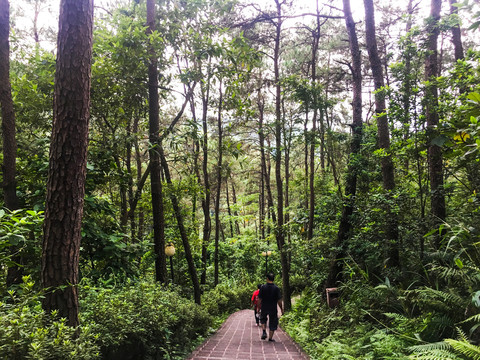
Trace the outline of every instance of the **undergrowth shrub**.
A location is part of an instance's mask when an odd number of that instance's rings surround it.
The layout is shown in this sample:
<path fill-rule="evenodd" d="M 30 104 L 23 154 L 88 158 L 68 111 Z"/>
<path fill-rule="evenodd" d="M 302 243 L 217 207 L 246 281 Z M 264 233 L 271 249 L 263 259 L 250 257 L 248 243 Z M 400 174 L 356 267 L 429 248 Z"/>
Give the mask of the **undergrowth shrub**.
<path fill-rule="evenodd" d="M 77 329 L 67 326 L 65 320 L 57 317 L 54 311 L 51 316 L 45 314 L 41 306 L 41 296 L 33 291 L 34 284 L 29 277 L 24 277 L 24 281 L 17 292 L 9 291 L 7 297 L 0 301 L 0 358 L 12 360 L 28 359 L 41 360 L 87 360 L 99 358 L 99 348 L 96 343 L 96 337 L 90 327 L 85 325 Z"/>
<path fill-rule="evenodd" d="M 101 348 L 102 358 L 119 360 L 124 359 L 178 359 L 192 349 L 198 339 L 204 336 L 209 332 L 212 318 L 204 309 L 191 301 L 182 297 L 171 289 L 167 289 L 157 284 L 146 282 L 128 283 L 122 287 L 112 289 L 84 287 L 82 292 L 81 307 L 83 322 L 91 324 L 92 330 L 99 334 L 98 338 Z"/>
<path fill-rule="evenodd" d="M 416 343 L 414 338 L 404 335 L 395 328 L 394 320 L 382 312 L 393 308 L 397 309 L 401 308 L 401 302 L 396 298 L 396 292 L 385 284 L 375 287 L 370 286 L 362 281 L 351 281 L 343 288 L 341 305 L 333 309 L 327 307 L 324 299 L 316 291 L 308 290 L 304 291 L 293 307 L 292 311 L 280 318 L 281 325 L 304 349 L 313 359 L 407 359 L 408 347 Z M 410 332 L 418 331 L 422 324 L 415 322 L 411 324 L 415 329 Z"/>
<path fill-rule="evenodd" d="M 234 312 L 241 309 L 245 309 L 249 308 L 253 291 L 257 288 L 257 284 L 250 283 L 242 284 L 235 281 L 227 281 L 216 286 L 215 288 L 204 293 L 202 297 L 202 307 L 206 309 L 211 316 L 220 316 L 233 313 Z"/>

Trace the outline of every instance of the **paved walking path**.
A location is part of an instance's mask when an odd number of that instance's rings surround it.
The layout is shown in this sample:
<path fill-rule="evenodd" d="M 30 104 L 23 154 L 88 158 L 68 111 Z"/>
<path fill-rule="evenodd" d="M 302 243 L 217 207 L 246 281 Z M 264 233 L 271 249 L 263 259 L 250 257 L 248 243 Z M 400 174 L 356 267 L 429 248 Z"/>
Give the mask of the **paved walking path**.
<path fill-rule="evenodd" d="M 234 359 L 243 360 L 258 360 L 262 359 L 269 360 L 308 360 L 309 358 L 289 336 L 284 331 L 279 328 L 274 335 L 275 343 L 260 339 L 262 331 L 260 327 L 255 326 L 254 316 L 252 310 L 241 310 L 231 315 L 214 335 L 208 339 L 193 352 L 188 359 L 191 360 L 230 360 Z"/>

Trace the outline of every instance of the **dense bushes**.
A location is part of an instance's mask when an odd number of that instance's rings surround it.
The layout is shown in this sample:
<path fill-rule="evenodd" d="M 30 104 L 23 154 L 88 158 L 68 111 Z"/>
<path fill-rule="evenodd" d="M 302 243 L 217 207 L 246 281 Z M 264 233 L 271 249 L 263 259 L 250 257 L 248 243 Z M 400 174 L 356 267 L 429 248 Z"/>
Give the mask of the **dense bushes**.
<path fill-rule="evenodd" d="M 166 288 L 150 281 L 129 281 L 125 284 L 99 288 L 86 285 L 80 286 L 81 306 L 81 326 L 78 330 L 68 327 L 62 319 L 45 315 L 41 307 L 41 295 L 33 291 L 34 283 L 27 277 L 16 293 L 11 291 L 6 299 L 0 303 L 0 359 L 80 359 L 182 359 L 200 341 L 213 330 L 212 324 L 219 324 L 226 315 L 249 306 L 251 293 L 256 286 L 249 284 L 238 284 L 232 281 L 218 286 L 203 295 L 201 307 L 178 294 L 174 288 Z"/>
<path fill-rule="evenodd" d="M 383 313 L 386 295 L 380 290 L 376 290 L 371 287 L 366 287 L 364 292 L 354 291 L 352 298 L 342 302 L 340 307 L 333 309 L 328 308 L 320 296 L 307 290 L 295 304 L 291 312 L 284 315 L 281 319 L 281 325 L 309 354 L 314 359 L 407 359 L 407 347 L 414 344 L 408 336 L 404 336 L 397 331 L 385 326 L 389 323 Z M 365 302 L 362 304 L 361 300 L 366 294 L 370 294 L 364 298 Z M 371 300 L 378 299 L 374 307 Z"/>
<path fill-rule="evenodd" d="M 258 286 L 252 283 L 248 284 L 240 284 L 233 281 L 229 281 L 219 285 L 215 288 L 207 292 L 203 295 L 202 302 L 204 308 L 213 316 L 218 316 L 226 314 L 230 314 L 240 309 L 244 309 L 249 307 L 252 293 Z"/>
<path fill-rule="evenodd" d="M 118 289 L 92 288 L 85 289 L 81 302 L 82 314 L 82 322 L 90 324 L 94 332 L 98 333 L 103 359 L 172 359 L 188 352 L 198 337 L 205 336 L 208 332 L 213 318 L 202 308 L 191 301 L 181 297 L 172 290 L 166 289 L 158 285 L 146 282 L 130 283 Z"/>
<path fill-rule="evenodd" d="M 427 286 L 423 286 L 406 290 L 390 285 L 388 281 L 374 287 L 367 275 L 356 272 L 342 287 L 342 300 L 340 306 L 334 309 L 328 308 L 320 295 L 314 291 L 306 290 L 296 302 L 291 312 L 281 318 L 281 325 L 294 339 L 300 343 L 313 359 L 426 359 L 477 359 L 480 354 L 480 347 L 476 346 L 479 338 L 479 310 L 478 293 L 475 292 L 464 298 L 457 295 L 453 288 L 443 291 Z"/>
<path fill-rule="evenodd" d="M 12 360 L 20 359 L 45 360 L 55 359 L 70 360 L 86 360 L 99 358 L 99 348 L 96 342 L 97 338 L 89 326 L 85 325 L 76 330 L 67 326 L 64 320 L 56 318 L 55 314 L 45 315 L 41 307 L 40 296 L 31 291 L 34 285 L 28 278 L 24 278 L 24 283 L 17 292 L 9 292 L 9 297 L 0 302 L 0 358 Z"/>

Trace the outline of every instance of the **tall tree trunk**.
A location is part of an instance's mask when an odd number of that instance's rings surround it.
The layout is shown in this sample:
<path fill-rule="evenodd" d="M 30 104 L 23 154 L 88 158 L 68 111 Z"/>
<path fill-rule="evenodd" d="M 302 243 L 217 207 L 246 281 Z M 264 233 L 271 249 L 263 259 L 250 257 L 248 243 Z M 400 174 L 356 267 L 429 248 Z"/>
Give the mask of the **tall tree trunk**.
<path fill-rule="evenodd" d="M 201 86 L 202 98 L 202 123 L 203 135 L 202 144 L 203 158 L 202 167 L 204 182 L 204 200 L 202 201 L 204 217 L 204 221 L 202 245 L 202 263 L 201 284 L 206 284 L 207 254 L 207 247 L 210 240 L 211 226 L 210 205 L 211 201 L 210 184 L 208 170 L 208 130 L 207 117 L 209 97 L 210 87 L 210 63 L 209 61 L 207 73 L 207 83 Z"/>
<path fill-rule="evenodd" d="M 9 53 L 9 31 L 10 27 L 9 18 L 9 4 L 8 0 L 0 0 L 0 103 L 2 119 L 3 160 L 2 166 L 4 202 L 5 207 L 11 210 L 19 209 L 19 201 L 16 192 L 16 156 L 17 152 L 16 131 L 15 117 L 9 73 L 10 68 Z M 14 265 L 9 267 L 6 280 L 7 286 L 21 282 L 23 273 L 21 266 Z M 22 264 L 21 258 L 17 255 L 18 247 L 11 247 L 12 259 L 15 263 Z"/>
<path fill-rule="evenodd" d="M 410 137 L 410 132 L 411 118 L 410 114 L 411 100 L 412 91 L 411 90 L 411 58 L 409 52 L 410 45 L 405 48 L 406 53 L 405 60 L 404 85 L 403 83 L 401 94 L 402 92 L 403 114 L 402 118 L 403 128 L 403 136 L 405 143 Z M 413 3 L 412 5 L 413 0 L 409 0 L 407 8 L 407 13 L 408 15 L 406 27 L 406 33 L 408 34 L 411 29 L 412 25 Z M 405 168 L 408 173 L 409 167 L 409 160 L 407 157 L 405 160 Z M 406 39 L 409 41 L 409 38 Z"/>
<path fill-rule="evenodd" d="M 382 64 L 378 52 L 376 37 L 374 9 L 373 0 L 364 0 L 365 13 L 366 43 L 374 82 L 375 94 L 375 114 L 377 123 L 378 139 L 378 147 L 386 153 L 382 155 L 381 162 L 383 187 L 387 194 L 386 209 L 386 221 L 385 228 L 386 242 L 384 245 L 386 252 L 386 263 L 388 267 L 398 268 L 400 264 L 398 241 L 398 222 L 397 215 L 392 210 L 393 196 L 392 192 L 395 188 L 394 167 L 390 151 L 390 138 L 385 98 L 386 92 L 384 82 Z"/>
<path fill-rule="evenodd" d="M 43 302 L 43 308 L 48 313 L 57 309 L 59 317 L 65 317 L 70 326 L 78 326 L 78 272 L 86 173 L 90 96 L 93 17 L 93 0 L 61 0 L 60 7 L 54 99 L 53 124 L 51 140 L 45 216 L 41 274 L 43 287 L 47 289 Z"/>
<path fill-rule="evenodd" d="M 132 121 L 131 116 L 128 121 L 127 127 L 126 156 L 126 168 L 128 176 L 127 187 L 128 203 L 128 207 L 130 207 L 134 197 L 133 183 L 132 160 L 133 135 L 132 132 Z M 134 221 L 135 211 L 131 215 L 127 208 L 126 216 L 127 218 L 127 222 L 130 221 L 130 235 L 133 242 L 136 236 L 135 230 L 135 225 Z"/>
<path fill-rule="evenodd" d="M 354 209 L 357 181 L 357 166 L 352 160 L 360 152 L 362 133 L 362 97 L 361 56 L 355 28 L 355 23 L 352 16 L 350 5 L 350 0 L 343 0 L 344 13 L 347 32 L 348 32 L 350 49 L 352 60 L 351 68 L 353 80 L 353 99 L 352 103 L 353 111 L 352 134 L 350 156 L 350 160 L 347 169 L 345 188 L 345 194 L 341 220 L 339 225 L 335 247 L 339 249 L 334 259 L 331 263 L 326 283 L 326 288 L 337 286 L 341 278 L 343 266 L 343 260 L 347 243 L 352 225 L 352 216 Z"/>
<path fill-rule="evenodd" d="M 119 187 L 120 201 L 120 225 L 122 233 L 126 233 L 126 226 L 127 228 L 129 214 L 128 213 L 127 187 L 122 175 L 120 176 Z M 117 168 L 118 175 L 121 175 L 123 171 L 122 165 L 118 153 L 115 151 L 113 158 Z"/>
<path fill-rule="evenodd" d="M 144 213 L 143 206 L 139 206 L 137 218 L 138 218 L 137 224 L 135 227 L 135 222 L 136 218 L 133 203 L 136 197 L 134 193 L 131 200 L 130 205 L 129 215 L 132 229 L 136 229 L 135 233 L 137 238 L 138 242 L 142 242 L 144 231 Z M 138 132 L 139 116 L 136 116 L 133 125 L 133 133 L 135 134 L 134 141 L 135 156 L 136 170 L 136 176 L 137 188 L 138 190 L 138 185 L 142 178 L 142 160 L 140 151 L 140 147 L 138 141 Z"/>
<path fill-rule="evenodd" d="M 259 137 L 261 157 L 261 162 L 262 172 L 265 177 L 265 185 L 267 192 L 267 212 L 270 216 L 273 222 L 276 223 L 276 216 L 274 208 L 273 199 L 270 180 L 270 173 L 269 168 L 270 164 L 265 153 L 265 144 L 264 121 L 264 103 L 262 98 L 262 101 L 258 103 L 259 111 Z"/>
<path fill-rule="evenodd" d="M 428 36 L 427 40 L 428 52 L 425 63 L 425 77 L 427 81 L 427 85 L 425 91 L 426 117 L 428 140 L 428 159 L 430 180 L 431 200 L 431 214 L 434 227 L 438 227 L 446 219 L 446 211 L 445 198 L 443 184 L 443 159 L 442 148 L 432 141 L 438 136 L 438 125 L 439 121 L 438 108 L 438 91 L 436 78 L 438 75 L 438 60 L 437 41 L 439 33 L 439 25 L 441 6 L 441 0 L 431 0 L 431 10 L 429 22 L 427 26 Z M 440 244 L 441 233 L 435 237 L 435 242 L 434 246 L 438 248 Z"/>
<path fill-rule="evenodd" d="M 305 109 L 304 132 L 304 156 L 305 180 L 304 184 L 305 200 L 305 207 L 306 211 L 309 211 L 309 182 L 309 136 L 308 128 L 309 114 L 309 105 L 307 100 L 305 105 Z"/>
<path fill-rule="evenodd" d="M 278 0 L 275 0 L 277 11 L 277 18 L 275 26 L 276 34 L 275 33 L 274 55 L 273 59 L 274 63 L 275 91 L 275 139 L 276 143 L 275 166 L 275 173 L 277 193 L 277 210 L 276 239 L 278 248 L 280 252 L 281 265 L 282 269 L 283 293 L 284 308 L 288 311 L 291 307 L 291 299 L 289 279 L 289 272 L 288 253 L 285 245 L 284 220 L 283 208 L 284 206 L 284 199 L 282 175 L 281 171 L 282 163 L 282 127 L 281 104 L 280 64 L 280 48 L 282 24 L 282 14 L 281 7 L 283 3 Z"/>
<path fill-rule="evenodd" d="M 290 219 L 288 210 L 290 205 L 290 192 L 289 194 L 290 186 L 290 154 L 291 148 L 292 130 L 293 126 L 291 123 L 289 129 L 287 129 L 285 118 L 285 108 L 283 98 L 282 100 L 282 113 L 284 128 L 284 136 L 283 134 L 284 142 L 285 158 L 284 165 L 285 187 L 285 215 L 284 226 L 287 233 L 286 242 L 289 246 L 291 241 L 289 223 Z M 290 269 L 291 257 L 291 253 L 289 250 L 287 260 L 288 258 L 288 266 Z"/>
<path fill-rule="evenodd" d="M 456 61 L 465 59 L 464 58 L 464 53 L 461 36 L 461 32 L 460 25 L 457 23 L 451 27 L 452 38 L 452 42 L 454 46 L 454 50 L 455 58 Z M 459 2 L 455 0 L 454 0 L 449 0 L 450 4 L 450 14 L 458 16 L 458 8 L 453 5 Z"/>
<path fill-rule="evenodd" d="M 218 108 L 217 124 L 218 128 L 218 151 L 217 174 L 217 189 L 215 201 L 215 242 L 214 265 L 214 286 L 218 285 L 219 281 L 219 244 L 220 220 L 219 216 L 222 176 L 223 138 L 222 113 L 222 104 L 223 100 L 222 83 L 220 79 L 220 85 L 219 92 L 220 92 Z"/>
<path fill-rule="evenodd" d="M 159 109 L 158 78 L 157 59 L 153 45 L 149 49 L 150 58 L 148 68 L 148 77 L 149 81 L 148 85 L 149 97 L 149 134 L 150 146 L 149 150 L 150 162 L 151 195 L 152 199 L 153 230 L 154 242 L 156 280 L 163 283 L 168 282 L 168 277 L 166 265 L 165 244 L 165 235 L 164 230 L 165 226 L 163 202 L 163 193 L 162 186 L 160 157 L 158 151 L 160 145 L 159 138 Z M 147 34 L 152 34 L 155 30 L 155 0 L 147 0 Z"/>
<path fill-rule="evenodd" d="M 237 201 L 236 193 L 234 183 L 234 181 L 231 182 L 232 192 L 232 196 L 233 204 L 236 205 Z M 238 234 L 240 234 L 240 229 L 238 221 L 236 220 L 235 221 L 235 225 L 237 233 Z M 236 209 L 233 213 L 233 214 L 237 220 L 238 216 L 238 213 Z"/>
<path fill-rule="evenodd" d="M 179 201 L 172 188 L 169 193 L 177 223 L 185 253 L 185 255 L 187 262 L 189 274 L 192 282 L 194 293 L 194 302 L 201 305 L 201 291 L 197 273 L 187 233 L 184 224 L 183 216 L 180 208 Z M 172 181 L 167 160 L 166 160 L 163 149 L 161 144 L 159 144 L 158 149 L 166 181 L 169 186 L 172 186 Z"/>
<path fill-rule="evenodd" d="M 315 206 L 315 193 L 314 189 L 315 173 L 315 158 L 317 121 L 319 101 L 317 97 L 316 85 L 317 77 L 316 71 L 317 63 L 317 57 L 320 35 L 320 20 L 317 15 L 316 22 L 316 27 L 312 34 L 313 36 L 312 44 L 311 63 L 312 63 L 311 80 L 312 88 L 314 96 L 313 107 L 312 130 L 310 156 L 310 168 L 309 191 L 309 222 L 308 226 L 307 239 L 311 240 L 313 237 L 314 220 Z"/>
<path fill-rule="evenodd" d="M 229 224 L 231 237 L 233 238 L 234 234 L 233 224 L 232 213 L 230 204 L 230 200 L 228 186 L 228 179 L 226 176 L 225 181 L 226 200 L 227 204 L 227 210 L 229 218 Z M 260 206 L 261 208 L 261 203 Z"/>
<path fill-rule="evenodd" d="M 16 160 L 17 150 L 16 133 L 15 116 L 11 88 L 9 73 L 10 69 L 9 52 L 9 31 L 10 27 L 9 20 L 9 4 L 8 0 L 0 0 L 0 101 L 2 120 L 3 159 L 2 169 L 3 177 L 3 182 L 4 202 L 6 207 L 11 210 L 19 209 L 19 201 L 16 192 Z"/>

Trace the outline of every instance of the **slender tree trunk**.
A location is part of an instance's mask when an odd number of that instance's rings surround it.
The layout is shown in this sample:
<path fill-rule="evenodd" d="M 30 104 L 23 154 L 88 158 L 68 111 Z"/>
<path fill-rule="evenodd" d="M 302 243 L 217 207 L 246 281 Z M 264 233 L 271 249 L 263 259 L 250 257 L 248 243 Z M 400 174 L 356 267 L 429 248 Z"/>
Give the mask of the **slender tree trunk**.
<path fill-rule="evenodd" d="M 120 205 L 120 225 L 122 233 L 126 233 L 126 229 L 128 221 L 128 208 L 127 191 L 127 187 L 122 176 L 119 183 Z M 118 170 L 117 169 L 119 176 L 123 172 L 122 165 L 117 152 L 113 156 L 114 161 Z"/>
<path fill-rule="evenodd" d="M 407 45 L 405 49 L 406 52 L 405 61 L 404 83 L 402 87 L 402 92 L 403 114 L 402 118 L 403 128 L 403 136 L 405 143 L 410 137 L 410 132 L 411 118 L 410 114 L 411 100 L 412 91 L 411 93 L 411 65 L 410 46 Z M 412 25 L 413 3 L 412 5 L 413 0 L 409 0 L 407 8 L 407 12 L 408 16 L 406 27 L 406 33 L 408 34 L 411 29 Z M 409 169 L 409 160 L 407 157 L 405 160 L 405 167 L 407 173 Z"/>
<path fill-rule="evenodd" d="M 202 95 L 202 120 L 203 138 L 202 142 L 203 158 L 202 168 L 204 181 L 204 201 L 202 202 L 203 206 L 204 218 L 203 236 L 202 245 L 202 263 L 201 284 L 206 284 L 207 255 L 207 247 L 210 240 L 211 228 L 210 206 L 211 200 L 210 185 L 208 169 L 208 131 L 207 116 L 210 87 L 210 63 L 209 61 L 207 73 L 207 83 L 201 87 Z"/>
<path fill-rule="evenodd" d="M 437 227 L 446 220 L 446 211 L 445 198 L 443 184 L 443 156 L 441 147 L 432 142 L 438 135 L 438 125 L 439 121 L 438 108 L 438 91 L 436 78 L 438 75 L 438 56 L 437 43 L 439 32 L 439 25 L 441 6 L 441 0 L 431 0 L 431 8 L 430 19 L 427 27 L 428 35 L 427 44 L 429 53 L 426 58 L 425 67 L 425 77 L 427 81 L 427 85 L 425 91 L 426 115 L 427 131 L 429 141 L 428 148 L 428 159 L 430 180 L 431 200 L 431 213 L 434 227 Z M 439 248 L 441 235 L 435 237 L 435 242 L 434 247 Z"/>
<path fill-rule="evenodd" d="M 136 117 L 134 123 L 135 142 L 134 141 L 135 151 L 135 158 L 137 170 L 136 178 L 137 184 L 137 191 L 132 199 L 130 206 L 129 215 L 133 223 L 135 220 L 135 211 L 140 195 L 139 188 L 143 188 L 143 186 L 140 187 L 141 181 L 143 177 L 142 174 L 142 163 L 143 165 L 138 138 L 138 129 L 139 117 Z M 143 238 L 144 232 L 144 211 L 143 206 L 140 206 L 138 210 L 138 224 L 137 237 L 139 242 L 141 242 Z"/>
<path fill-rule="evenodd" d="M 285 246 L 284 219 L 283 209 L 284 203 L 284 197 L 282 175 L 281 169 L 282 165 L 282 127 L 281 102 L 280 65 L 280 47 L 282 24 L 282 14 L 281 7 L 283 3 L 278 0 L 275 0 L 277 11 L 276 32 L 274 48 L 274 59 L 275 93 L 275 139 L 276 143 L 275 166 L 275 173 L 277 193 L 277 213 L 276 236 L 277 245 L 280 253 L 282 272 L 284 309 L 287 311 L 291 309 L 291 303 L 289 277 L 289 272 L 288 253 Z"/>
<path fill-rule="evenodd" d="M 305 179 L 304 189 L 305 193 L 305 209 L 309 212 L 309 203 L 310 199 L 309 195 L 309 178 L 310 180 L 309 173 L 309 136 L 308 132 L 309 110 L 309 105 L 307 100 L 305 111 L 304 132 L 304 140 L 305 144 L 304 151 L 304 157 Z"/>
<path fill-rule="evenodd" d="M 218 111 L 217 123 L 218 129 L 218 151 L 217 174 L 217 189 L 215 201 L 215 242 L 214 265 L 214 286 L 218 285 L 219 281 L 219 246 L 220 218 L 219 219 L 220 203 L 222 177 L 223 137 L 222 114 L 222 106 L 223 100 L 222 83 L 220 79 L 220 86 L 219 90 L 220 94 L 219 100 Z"/>
<path fill-rule="evenodd" d="M 158 78 L 157 59 L 153 45 L 149 50 L 150 59 L 148 69 L 148 75 L 149 83 L 148 87 L 149 93 L 149 133 L 150 147 L 149 151 L 150 159 L 150 173 L 152 204 L 153 226 L 155 260 L 156 280 L 163 283 L 168 282 L 168 277 L 166 265 L 165 244 L 165 235 L 164 231 L 165 225 L 163 203 L 163 193 L 162 186 L 160 157 L 158 151 L 160 145 L 159 136 L 159 109 Z M 152 34 L 155 30 L 155 0 L 147 0 L 147 34 Z"/>
<path fill-rule="evenodd" d="M 195 175 L 197 181 L 200 186 L 202 186 L 199 163 L 200 146 L 200 142 L 197 133 L 197 122 L 195 102 L 192 95 L 189 101 L 192 117 L 194 128 L 195 133 L 193 139 L 193 171 Z M 196 216 L 197 202 L 198 196 L 196 191 L 193 196 L 192 203 L 192 224 L 197 225 Z M 205 208 L 205 200 L 202 196 L 201 201 L 202 210 Z M 188 84 L 188 93 L 192 93 L 192 90 Z M 197 230 L 194 231 L 197 233 Z"/>
<path fill-rule="evenodd" d="M 310 168 L 309 191 L 309 222 L 308 226 L 307 239 L 311 240 L 313 237 L 314 220 L 315 206 L 315 191 L 314 186 L 315 176 L 315 155 L 317 130 L 316 126 L 318 113 L 319 101 L 317 97 L 316 85 L 317 77 L 316 71 L 317 63 L 317 57 L 320 35 L 320 20 L 317 16 L 317 22 L 313 35 L 311 61 L 312 64 L 311 81 L 314 96 L 313 107 L 312 130 L 310 156 Z"/>
<path fill-rule="evenodd" d="M 15 116 L 11 88 L 9 73 L 10 69 L 9 50 L 9 31 L 10 27 L 9 20 L 9 4 L 8 0 L 0 0 L 0 101 L 2 120 L 3 159 L 2 169 L 3 177 L 3 182 L 4 202 L 6 207 L 11 210 L 19 209 L 19 201 L 16 192 L 16 158 L 17 150 L 16 133 Z"/>
<path fill-rule="evenodd" d="M 0 0 L 0 102 L 2 121 L 3 161 L 2 167 L 4 203 L 5 207 L 11 210 L 19 209 L 19 200 L 16 193 L 16 156 L 17 152 L 16 131 L 15 117 L 9 73 L 10 68 L 9 51 L 9 31 L 10 27 L 9 18 L 9 4 L 8 0 Z M 9 266 L 6 280 L 7 286 L 21 282 L 23 273 L 21 266 L 14 265 Z M 22 259 L 17 255 L 18 247 L 11 247 L 12 259 L 15 263 L 22 264 Z"/>
<path fill-rule="evenodd" d="M 461 30 L 459 25 L 458 23 L 451 27 L 452 38 L 452 42 L 454 46 L 455 60 L 463 60 L 464 58 L 464 53 L 461 36 Z M 453 0 L 449 0 L 450 4 L 450 13 L 453 15 L 458 15 L 458 8 L 453 5 L 459 1 Z"/>
<path fill-rule="evenodd" d="M 273 203 L 273 197 L 271 188 L 270 177 L 270 172 L 269 170 L 270 164 L 265 153 L 265 136 L 263 123 L 264 121 L 264 104 L 262 99 L 262 102 L 258 104 L 259 110 L 259 137 L 261 157 L 261 162 L 262 172 L 265 177 L 265 185 L 267 192 L 267 212 L 270 216 L 273 222 L 276 223 L 276 216 Z"/>
<path fill-rule="evenodd" d="M 132 132 L 132 120 L 130 117 L 127 126 L 126 156 L 126 167 L 128 176 L 127 187 L 128 203 L 128 207 L 130 207 L 134 197 L 133 183 L 132 160 L 133 135 Z M 136 234 L 135 231 L 135 225 L 134 220 L 135 216 L 135 212 L 130 213 L 127 208 L 126 217 L 127 215 L 127 222 L 130 221 L 130 234 L 132 241 L 135 241 Z"/>
<path fill-rule="evenodd" d="M 290 240 L 291 240 L 289 228 L 289 223 L 290 219 L 289 215 L 290 197 L 289 189 L 290 181 L 289 183 L 290 175 L 290 153 L 291 149 L 292 129 L 292 124 L 288 130 L 284 125 L 284 139 L 285 161 L 284 169 L 285 183 L 285 218 L 284 222 L 287 234 L 287 244 L 290 245 Z M 284 101 L 282 101 L 283 123 L 285 125 L 286 123 L 285 118 L 285 114 Z M 291 258 L 291 251 L 288 254 L 288 265 L 290 269 Z"/>
<path fill-rule="evenodd" d="M 352 221 L 351 216 L 353 215 L 355 200 L 357 181 L 357 165 L 351 160 L 360 152 L 362 133 L 362 97 L 361 56 L 355 28 L 355 23 L 352 16 L 350 5 L 350 0 L 343 0 L 346 28 L 348 33 L 350 49 L 352 60 L 351 68 L 353 80 L 353 100 L 352 104 L 353 110 L 352 136 L 350 161 L 347 168 L 345 188 L 345 195 L 341 220 L 339 226 L 335 247 L 339 250 L 336 255 L 330 266 L 329 272 L 326 283 L 326 287 L 336 287 L 341 280 L 341 276 L 343 267 L 343 258 L 345 254 L 347 242 L 350 236 L 350 232 L 352 225 Z"/>
<path fill-rule="evenodd" d="M 227 204 L 227 210 L 229 218 L 229 224 L 231 237 L 233 238 L 234 234 L 233 224 L 232 213 L 230 204 L 230 200 L 228 186 L 228 180 L 226 176 L 225 181 L 226 200 Z"/>
<path fill-rule="evenodd" d="M 142 241 L 144 233 L 144 215 L 143 206 L 140 206 L 137 213 L 138 221 L 137 227 L 135 224 L 135 209 L 133 203 L 136 198 L 136 194 L 134 194 L 131 200 L 130 204 L 129 215 L 131 223 L 131 228 L 136 229 L 137 238 L 138 242 Z M 135 151 L 136 173 L 137 191 L 138 189 L 138 185 L 142 178 L 142 164 L 143 164 L 141 155 L 140 148 L 138 141 L 138 129 L 139 117 L 136 115 L 133 126 L 133 131 L 135 135 L 134 145 Z"/>
<path fill-rule="evenodd" d="M 201 291 L 197 273 L 194 260 L 192 254 L 187 232 L 185 228 L 184 223 L 183 216 L 180 208 L 179 201 L 172 189 L 169 191 L 172 204 L 178 227 L 182 241 L 188 266 L 188 269 L 192 283 L 194 292 L 194 300 L 196 304 L 201 304 Z M 165 176 L 166 181 L 169 186 L 172 186 L 172 182 L 168 164 L 165 157 L 161 143 L 158 148 L 159 153 L 162 166 Z"/>
<path fill-rule="evenodd" d="M 43 287 L 47 289 L 43 301 L 43 308 L 48 313 L 57 309 L 59 317 L 66 317 L 69 326 L 78 326 L 78 272 L 86 173 L 92 54 L 93 0 L 61 0 L 60 7 L 54 99 L 53 124 L 51 140 L 45 216 L 41 274 Z"/>
<path fill-rule="evenodd" d="M 231 183 L 232 189 L 232 196 L 233 204 L 236 205 L 237 201 L 236 193 L 235 188 L 233 180 Z M 241 233 L 240 230 L 239 224 L 237 220 L 235 220 L 235 224 L 237 233 L 239 234 Z M 238 212 L 235 210 L 233 213 L 233 214 L 237 219 L 238 217 Z"/>
<path fill-rule="evenodd" d="M 399 252 L 398 242 L 399 238 L 398 233 L 398 222 L 397 215 L 393 212 L 390 204 L 394 201 L 392 192 L 395 188 L 394 167 L 390 151 L 390 138 L 385 98 L 386 93 L 385 89 L 382 65 L 378 52 L 376 37 L 374 10 L 373 0 L 364 0 L 365 12 L 366 40 L 367 47 L 372 73 L 374 79 L 375 97 L 375 114 L 377 123 L 378 139 L 378 147 L 385 152 L 381 159 L 383 187 L 386 192 L 387 199 L 386 204 L 386 221 L 385 228 L 386 242 L 384 246 L 386 250 L 386 262 L 387 266 L 397 268 L 400 266 Z"/>

